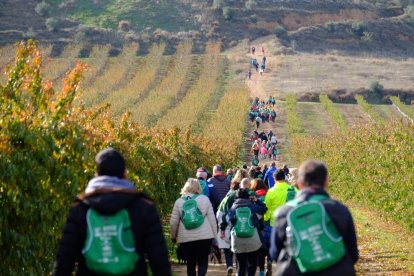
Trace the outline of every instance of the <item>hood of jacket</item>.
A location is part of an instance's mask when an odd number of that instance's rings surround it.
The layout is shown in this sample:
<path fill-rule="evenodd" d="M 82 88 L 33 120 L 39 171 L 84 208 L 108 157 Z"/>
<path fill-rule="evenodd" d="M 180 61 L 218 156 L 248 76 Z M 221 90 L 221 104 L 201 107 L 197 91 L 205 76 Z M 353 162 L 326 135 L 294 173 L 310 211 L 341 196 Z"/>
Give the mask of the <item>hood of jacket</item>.
<path fill-rule="evenodd" d="M 214 175 L 213 178 L 220 182 L 223 182 L 227 180 L 227 176 L 224 174 L 216 174 L 218 175 Z"/>
<path fill-rule="evenodd" d="M 252 201 L 249 199 L 248 199 L 239 198 L 235 200 L 232 207 L 234 209 L 241 207 L 244 207 L 252 205 Z"/>
<path fill-rule="evenodd" d="M 94 178 L 89 182 L 84 195 L 80 199 L 86 204 L 100 213 L 106 215 L 110 215 L 115 213 L 124 208 L 134 200 L 139 194 L 132 182 L 115 177 L 104 176 L 100 176 Z"/>

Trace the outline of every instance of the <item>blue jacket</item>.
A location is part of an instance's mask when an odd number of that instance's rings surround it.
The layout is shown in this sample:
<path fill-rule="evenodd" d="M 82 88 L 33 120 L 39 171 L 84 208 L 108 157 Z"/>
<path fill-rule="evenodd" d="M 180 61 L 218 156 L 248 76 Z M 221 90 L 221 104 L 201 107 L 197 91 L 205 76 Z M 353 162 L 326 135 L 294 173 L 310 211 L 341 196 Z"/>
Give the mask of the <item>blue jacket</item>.
<path fill-rule="evenodd" d="M 267 183 L 269 187 L 269 189 L 273 187 L 275 183 L 275 181 L 273 175 L 277 170 L 277 168 L 275 167 L 270 167 L 266 172 L 264 179 L 265 183 Z"/>

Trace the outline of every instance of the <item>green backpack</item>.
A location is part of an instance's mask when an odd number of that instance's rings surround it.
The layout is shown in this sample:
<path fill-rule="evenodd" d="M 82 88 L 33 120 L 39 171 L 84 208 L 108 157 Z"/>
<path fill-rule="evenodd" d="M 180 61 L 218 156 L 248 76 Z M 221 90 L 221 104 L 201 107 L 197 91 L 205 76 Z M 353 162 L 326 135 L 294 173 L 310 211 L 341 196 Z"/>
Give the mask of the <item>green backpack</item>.
<path fill-rule="evenodd" d="M 255 158 L 252 160 L 252 165 L 254 166 L 258 166 L 259 162 L 259 159 Z"/>
<path fill-rule="evenodd" d="M 87 267 L 93 272 L 106 275 L 123 275 L 130 274 L 135 269 L 135 265 L 140 256 L 136 253 L 135 247 L 134 236 L 132 231 L 130 218 L 127 210 L 123 209 L 112 215 L 108 216 L 100 214 L 90 207 L 87 213 L 87 234 L 86 239 L 82 253 L 84 255 Z"/>
<path fill-rule="evenodd" d="M 345 247 L 342 236 L 338 232 L 335 226 L 331 220 L 324 207 L 319 201 L 330 198 L 323 196 L 315 195 L 308 201 L 299 204 L 296 199 L 287 204 L 291 206 L 296 206 L 287 215 L 288 226 L 286 230 L 287 240 L 287 249 L 289 254 L 296 262 L 299 268 L 302 273 L 314 272 L 318 272 L 332 266 L 340 261 L 345 256 Z"/>
<path fill-rule="evenodd" d="M 251 208 L 247 207 L 240 207 L 236 209 L 236 222 L 234 227 L 233 228 L 234 233 L 237 237 L 244 238 L 248 238 L 253 236 L 256 230 L 255 226 L 253 225 Z"/>
<path fill-rule="evenodd" d="M 294 199 L 296 194 L 296 191 L 294 187 L 292 186 L 290 186 L 287 191 L 287 193 L 286 202 L 287 202 Z"/>
<path fill-rule="evenodd" d="M 182 208 L 183 209 L 182 214 L 182 221 L 184 225 L 184 227 L 188 230 L 194 229 L 200 227 L 204 222 L 204 217 L 198 207 L 197 202 L 195 199 L 198 195 L 194 195 L 191 197 L 187 197 L 183 196 L 182 199 L 185 201 Z"/>

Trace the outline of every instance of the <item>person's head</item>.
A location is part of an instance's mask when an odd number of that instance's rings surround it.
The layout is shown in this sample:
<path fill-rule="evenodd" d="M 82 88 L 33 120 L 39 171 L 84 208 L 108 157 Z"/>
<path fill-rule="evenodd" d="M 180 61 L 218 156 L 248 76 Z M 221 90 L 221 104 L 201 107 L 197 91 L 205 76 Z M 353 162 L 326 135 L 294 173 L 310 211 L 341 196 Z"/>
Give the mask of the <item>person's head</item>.
<path fill-rule="evenodd" d="M 297 187 L 298 171 L 298 169 L 296 168 L 292 168 L 289 173 L 289 183 L 293 186 Z"/>
<path fill-rule="evenodd" d="M 236 194 L 236 198 L 245 199 L 249 199 L 250 197 L 250 196 L 247 190 L 245 189 L 239 189 Z"/>
<path fill-rule="evenodd" d="M 111 176 L 121 178 L 126 178 L 126 165 L 125 160 L 121 154 L 116 150 L 112 148 L 106 148 L 98 153 L 95 158 L 96 172 L 97 176 Z"/>
<path fill-rule="evenodd" d="M 243 189 L 250 189 L 250 179 L 248 178 L 243 178 L 240 184 L 240 188 Z"/>
<path fill-rule="evenodd" d="M 263 166 L 263 170 L 268 169 L 268 168 L 267 164 L 264 164 Z"/>
<path fill-rule="evenodd" d="M 200 194 L 201 192 L 201 187 L 197 179 L 193 178 L 189 178 L 184 185 L 180 193 L 181 195 L 192 194 Z"/>
<path fill-rule="evenodd" d="M 255 168 L 256 172 L 260 172 L 261 170 L 260 166 L 258 166 Z"/>
<path fill-rule="evenodd" d="M 271 165 L 271 167 L 276 167 L 276 163 L 274 162 L 272 162 Z"/>
<path fill-rule="evenodd" d="M 328 172 L 327 168 L 323 162 L 315 160 L 307 160 L 301 164 L 298 170 L 298 179 L 297 181 L 299 189 L 302 189 L 308 187 L 320 187 L 326 189 L 328 186 Z"/>
<path fill-rule="evenodd" d="M 227 175 L 233 175 L 234 173 L 233 169 L 228 169 L 227 171 Z"/>
<path fill-rule="evenodd" d="M 234 177 L 231 182 L 230 188 L 232 189 L 230 190 L 235 190 L 239 189 L 240 184 L 243 179 L 248 177 L 248 174 L 246 170 L 242 169 L 239 170 L 238 169 Z"/>
<path fill-rule="evenodd" d="M 213 175 L 218 175 L 223 174 L 223 169 L 221 165 L 215 165 L 213 168 Z"/>
<path fill-rule="evenodd" d="M 204 168 L 199 168 L 198 170 L 197 168 L 196 177 L 199 178 L 207 179 L 207 173 Z"/>
<path fill-rule="evenodd" d="M 248 167 L 246 163 L 244 163 L 242 167 L 244 170 L 247 170 Z"/>
<path fill-rule="evenodd" d="M 248 177 L 253 178 L 254 178 L 255 171 L 255 167 L 253 166 L 251 166 L 248 172 Z"/>
<path fill-rule="evenodd" d="M 251 180 L 250 190 L 251 189 L 253 191 L 264 190 L 262 189 L 267 190 L 268 190 L 268 188 L 267 186 L 262 179 L 258 178 Z"/>
<path fill-rule="evenodd" d="M 274 179 L 277 181 L 284 181 L 285 179 L 285 173 L 283 169 L 281 169 L 277 170 L 274 174 Z"/>

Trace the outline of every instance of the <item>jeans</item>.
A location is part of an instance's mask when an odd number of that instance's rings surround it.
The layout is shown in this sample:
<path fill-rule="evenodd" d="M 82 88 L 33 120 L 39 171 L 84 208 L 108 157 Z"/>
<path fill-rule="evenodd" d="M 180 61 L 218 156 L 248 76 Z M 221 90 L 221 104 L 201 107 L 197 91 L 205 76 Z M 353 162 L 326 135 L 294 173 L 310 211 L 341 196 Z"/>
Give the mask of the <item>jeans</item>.
<path fill-rule="evenodd" d="M 246 271 L 248 276 L 255 276 L 256 271 L 257 267 L 257 257 L 258 251 L 253 251 L 253 252 L 236 254 L 237 264 L 237 270 L 238 276 L 246 276 Z"/>
<path fill-rule="evenodd" d="M 187 276 L 197 276 L 196 269 L 198 265 L 198 276 L 205 276 L 207 272 L 208 266 L 208 256 L 211 250 L 212 239 L 208 239 L 204 240 L 200 240 L 189 242 L 183 243 L 181 244 L 184 256 L 187 261 Z"/>
<path fill-rule="evenodd" d="M 226 265 L 227 269 L 229 267 L 233 267 L 233 252 L 229 249 L 223 249 L 225 257 Z"/>

